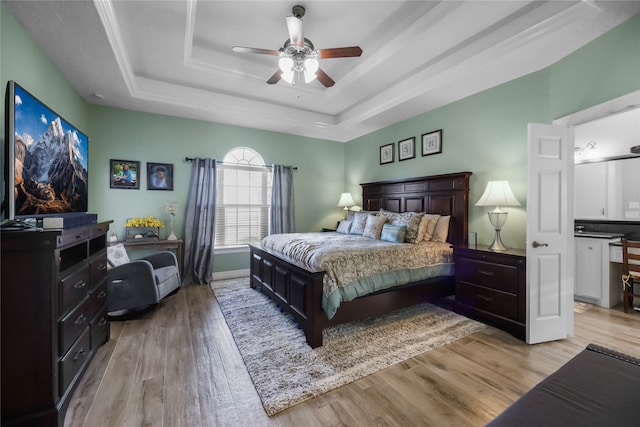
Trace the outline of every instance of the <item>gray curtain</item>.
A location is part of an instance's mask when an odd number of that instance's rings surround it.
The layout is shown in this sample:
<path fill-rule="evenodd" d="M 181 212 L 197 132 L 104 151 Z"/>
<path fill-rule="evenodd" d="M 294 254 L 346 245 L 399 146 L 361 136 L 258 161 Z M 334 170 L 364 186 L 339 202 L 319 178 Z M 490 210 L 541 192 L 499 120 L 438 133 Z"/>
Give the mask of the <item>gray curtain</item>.
<path fill-rule="evenodd" d="M 213 269 L 214 239 L 215 229 L 216 181 L 217 166 L 215 159 L 208 159 L 194 158 L 192 162 L 192 167 L 185 223 L 185 283 L 193 283 L 206 284 L 210 282 Z"/>
<path fill-rule="evenodd" d="M 273 165 L 273 172 L 272 195 L 270 215 L 269 234 L 291 233 L 295 231 L 294 208 L 293 173 L 293 167 L 278 165 Z"/>

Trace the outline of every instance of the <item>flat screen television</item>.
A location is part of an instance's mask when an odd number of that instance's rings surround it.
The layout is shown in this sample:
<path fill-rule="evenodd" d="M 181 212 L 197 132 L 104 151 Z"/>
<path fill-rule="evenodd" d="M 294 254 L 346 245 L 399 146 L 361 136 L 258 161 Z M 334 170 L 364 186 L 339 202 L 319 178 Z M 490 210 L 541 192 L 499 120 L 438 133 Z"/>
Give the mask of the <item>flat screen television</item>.
<path fill-rule="evenodd" d="M 15 82 L 9 81 L 7 87 L 6 103 L 5 140 L 3 223 L 12 223 L 27 218 L 41 218 L 47 216 L 77 215 L 88 211 L 88 152 L 89 138 L 83 133 Z"/>

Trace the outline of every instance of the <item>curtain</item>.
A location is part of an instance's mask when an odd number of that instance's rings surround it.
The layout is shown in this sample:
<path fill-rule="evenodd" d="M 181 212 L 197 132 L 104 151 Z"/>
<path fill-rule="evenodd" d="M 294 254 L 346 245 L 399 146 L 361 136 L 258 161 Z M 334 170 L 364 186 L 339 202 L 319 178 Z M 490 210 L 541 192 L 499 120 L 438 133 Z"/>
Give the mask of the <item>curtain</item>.
<path fill-rule="evenodd" d="M 191 283 L 207 284 L 211 279 L 213 268 L 216 192 L 216 181 L 217 165 L 215 159 L 208 159 L 194 158 L 192 162 L 192 166 L 185 223 L 185 283 Z"/>
<path fill-rule="evenodd" d="M 291 233 L 295 231 L 294 208 L 293 173 L 293 167 L 278 165 L 273 165 L 273 172 L 272 195 L 270 214 L 269 234 Z"/>

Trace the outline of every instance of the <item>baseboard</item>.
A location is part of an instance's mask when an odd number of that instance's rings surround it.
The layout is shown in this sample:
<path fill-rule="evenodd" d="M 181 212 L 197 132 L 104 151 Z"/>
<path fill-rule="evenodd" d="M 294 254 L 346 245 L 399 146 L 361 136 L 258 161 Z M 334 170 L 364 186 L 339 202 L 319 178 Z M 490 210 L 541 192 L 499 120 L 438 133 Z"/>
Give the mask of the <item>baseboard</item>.
<path fill-rule="evenodd" d="M 212 274 L 212 280 L 222 280 L 231 279 L 235 278 L 248 277 L 250 273 L 250 269 L 245 269 L 241 270 L 236 270 L 228 271 L 216 272 Z"/>

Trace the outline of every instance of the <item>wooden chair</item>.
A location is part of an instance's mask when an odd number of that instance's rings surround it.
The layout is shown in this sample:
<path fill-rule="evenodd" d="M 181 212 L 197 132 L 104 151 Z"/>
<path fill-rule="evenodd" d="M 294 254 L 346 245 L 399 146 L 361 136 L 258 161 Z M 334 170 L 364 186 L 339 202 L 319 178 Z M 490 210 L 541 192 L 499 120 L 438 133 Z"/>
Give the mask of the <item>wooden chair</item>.
<path fill-rule="evenodd" d="M 626 239 L 622 239 L 623 249 L 623 274 L 622 278 L 623 284 L 623 302 L 624 312 L 627 313 L 630 307 L 633 308 L 633 304 L 634 298 L 640 298 L 640 293 L 634 293 L 634 280 L 636 281 L 635 285 L 640 285 L 640 241 L 630 241 Z"/>

